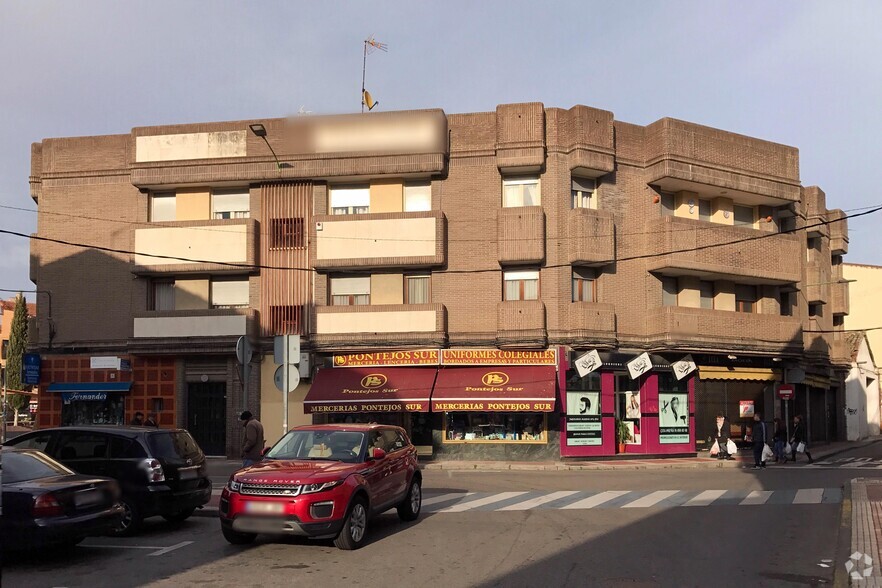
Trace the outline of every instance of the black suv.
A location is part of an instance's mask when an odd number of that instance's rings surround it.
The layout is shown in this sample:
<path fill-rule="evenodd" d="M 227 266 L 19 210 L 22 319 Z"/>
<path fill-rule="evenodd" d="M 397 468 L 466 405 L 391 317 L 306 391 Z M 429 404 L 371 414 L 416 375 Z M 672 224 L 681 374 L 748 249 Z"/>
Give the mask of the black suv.
<path fill-rule="evenodd" d="M 137 530 L 144 518 L 159 515 L 173 522 L 183 521 L 210 500 L 212 487 L 207 474 L 204 454 L 196 442 L 186 430 L 130 426 L 74 426 L 39 430 L 16 437 L 5 444 L 13 447 L 34 449 L 44 452 L 78 473 L 116 478 L 122 491 L 121 503 L 125 511 L 116 533 L 122 535 L 132 534 Z"/>

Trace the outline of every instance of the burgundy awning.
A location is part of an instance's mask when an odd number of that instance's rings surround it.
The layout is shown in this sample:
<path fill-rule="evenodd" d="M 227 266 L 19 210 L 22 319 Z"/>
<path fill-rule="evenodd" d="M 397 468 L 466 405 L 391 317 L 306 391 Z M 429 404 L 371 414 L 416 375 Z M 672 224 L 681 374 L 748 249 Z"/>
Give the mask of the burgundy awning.
<path fill-rule="evenodd" d="M 457 411 L 552 412 L 555 406 L 556 394 L 556 372 L 553 366 L 490 366 L 486 367 L 460 367 L 440 368 L 432 396 L 432 412 Z"/>
<path fill-rule="evenodd" d="M 304 401 L 304 410 L 305 414 L 316 413 L 391 412 L 428 412 L 430 395 L 438 368 L 364 367 L 366 368 L 327 368 L 318 371 Z"/>

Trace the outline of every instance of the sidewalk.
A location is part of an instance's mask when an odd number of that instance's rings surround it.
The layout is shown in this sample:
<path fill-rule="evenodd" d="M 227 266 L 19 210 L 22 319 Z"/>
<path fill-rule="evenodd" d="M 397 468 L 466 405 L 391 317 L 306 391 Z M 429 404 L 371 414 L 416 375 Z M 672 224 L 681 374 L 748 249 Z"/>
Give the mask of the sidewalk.
<path fill-rule="evenodd" d="M 854 586 L 882 587 L 882 568 L 880 568 L 882 539 L 882 480 L 875 479 L 871 480 L 857 478 L 851 481 L 851 541 L 850 558 L 845 566 L 837 562 L 843 569 L 837 569 L 839 581 L 835 583 L 843 586 L 849 583 Z"/>
<path fill-rule="evenodd" d="M 741 451 L 735 460 L 723 461 L 705 455 L 699 457 L 636 459 L 622 459 L 594 461 L 505 462 L 499 461 L 443 461 L 422 463 L 421 468 L 425 470 L 466 471 L 484 471 L 489 472 L 512 471 L 622 471 L 649 470 L 743 468 L 753 466 L 753 455 L 746 451 Z M 241 468 L 241 461 L 210 458 L 208 462 L 208 474 L 213 480 L 215 487 L 211 501 L 202 509 L 195 512 L 199 516 L 216 516 L 221 488 L 231 474 Z M 867 446 L 882 440 L 882 436 L 856 442 L 836 442 L 812 448 L 812 455 L 816 462 L 847 451 Z M 801 461 L 806 464 L 804 456 Z M 783 465 L 779 467 L 793 467 Z"/>

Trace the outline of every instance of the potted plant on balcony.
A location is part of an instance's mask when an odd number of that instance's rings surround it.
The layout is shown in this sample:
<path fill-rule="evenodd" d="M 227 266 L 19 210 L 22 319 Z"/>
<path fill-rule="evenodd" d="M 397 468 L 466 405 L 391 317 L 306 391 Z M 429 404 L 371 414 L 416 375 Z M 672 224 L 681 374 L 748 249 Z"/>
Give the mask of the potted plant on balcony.
<path fill-rule="evenodd" d="M 626 422 L 625 422 L 617 418 L 615 422 L 616 426 L 615 433 L 616 431 L 617 453 L 625 453 L 625 443 L 631 439 L 630 430 Z"/>

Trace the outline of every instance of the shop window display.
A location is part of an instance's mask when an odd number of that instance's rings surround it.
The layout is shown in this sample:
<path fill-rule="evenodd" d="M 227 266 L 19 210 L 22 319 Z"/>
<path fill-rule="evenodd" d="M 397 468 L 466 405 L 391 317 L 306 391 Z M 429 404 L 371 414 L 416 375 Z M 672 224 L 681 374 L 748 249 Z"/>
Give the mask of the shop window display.
<path fill-rule="evenodd" d="M 545 413 L 455 412 L 447 412 L 446 417 L 445 442 L 491 442 L 504 443 L 547 442 Z"/>
<path fill-rule="evenodd" d="M 639 388 L 639 382 L 631 380 L 629 376 L 625 375 L 616 375 L 616 415 L 625 425 L 628 429 L 631 438 L 625 442 L 629 444 L 641 444 L 641 400 Z"/>
<path fill-rule="evenodd" d="M 103 400 L 77 401 L 65 401 L 62 406 L 62 426 L 86 425 L 124 425 L 124 410 L 125 398 L 119 395 L 107 395 Z"/>

